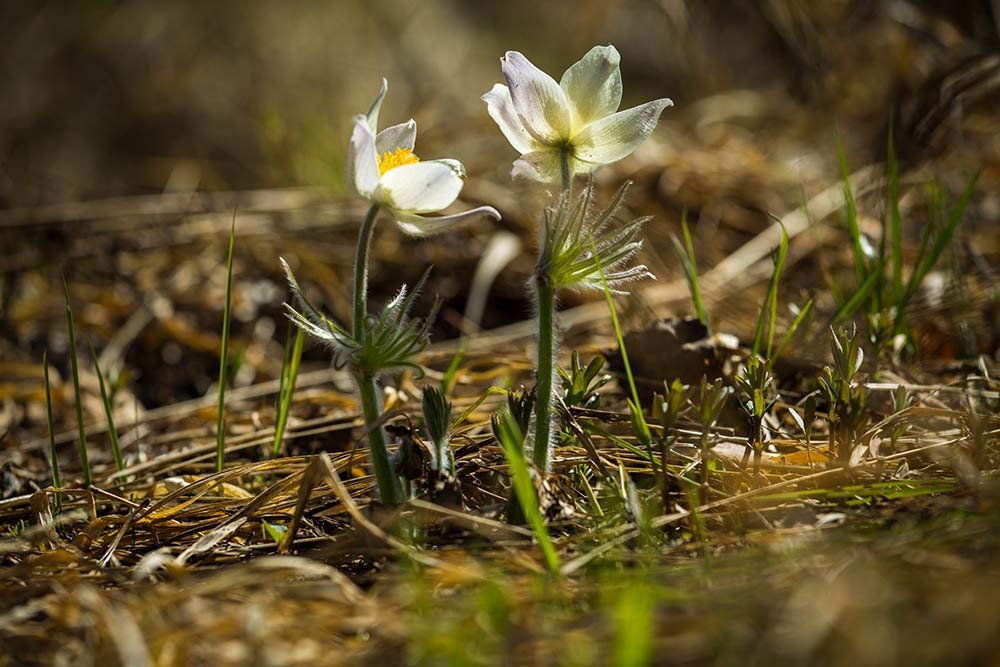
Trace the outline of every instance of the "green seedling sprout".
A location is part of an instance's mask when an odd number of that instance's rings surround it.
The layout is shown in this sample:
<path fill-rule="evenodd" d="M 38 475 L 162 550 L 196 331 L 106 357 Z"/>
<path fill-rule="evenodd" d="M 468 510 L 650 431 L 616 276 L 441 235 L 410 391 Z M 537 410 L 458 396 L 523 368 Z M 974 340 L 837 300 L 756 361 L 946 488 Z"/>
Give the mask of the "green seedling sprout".
<path fill-rule="evenodd" d="M 828 401 L 828 419 L 830 423 L 831 450 L 836 452 L 840 463 L 846 466 L 850 460 L 856 434 L 865 421 L 866 391 L 864 385 L 855 383 L 854 379 L 861 367 L 864 359 L 864 353 L 861 347 L 856 325 L 852 325 L 851 330 L 831 328 L 830 342 L 833 365 L 825 367 L 819 381 Z"/>
<path fill-rule="evenodd" d="M 449 431 L 451 419 L 452 405 L 441 390 L 433 387 L 425 387 L 423 391 L 422 406 L 425 427 L 432 444 L 432 453 L 431 468 L 447 476 L 453 476 L 455 472 L 455 465 L 454 456 L 449 443 Z"/>
<path fill-rule="evenodd" d="M 766 416 L 778 400 L 768 362 L 751 353 L 734 380 L 741 394 L 740 406 L 746 417 L 748 426 L 747 445 L 747 453 L 742 464 L 745 466 L 751 451 L 753 455 L 753 470 L 755 479 L 759 474 L 763 447 L 764 423 Z"/>
<path fill-rule="evenodd" d="M 578 351 L 572 351 L 571 364 L 569 373 L 560 367 L 558 370 L 563 383 L 563 402 L 568 407 L 595 408 L 600 404 L 600 396 L 599 391 L 605 384 L 611 380 L 611 376 L 606 374 L 600 374 L 604 366 L 604 357 L 596 356 L 584 367 L 581 363 Z"/>

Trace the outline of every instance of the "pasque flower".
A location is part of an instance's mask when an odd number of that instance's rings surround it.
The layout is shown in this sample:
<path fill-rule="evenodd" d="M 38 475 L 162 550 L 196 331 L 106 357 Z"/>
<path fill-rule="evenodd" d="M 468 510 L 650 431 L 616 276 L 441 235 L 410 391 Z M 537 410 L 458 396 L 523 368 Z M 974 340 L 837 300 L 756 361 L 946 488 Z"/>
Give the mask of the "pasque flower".
<path fill-rule="evenodd" d="M 487 215 L 499 220 L 500 214 L 492 207 L 483 206 L 449 216 L 428 217 L 424 214 L 440 211 L 450 206 L 457 198 L 462 188 L 465 169 L 458 160 L 446 159 L 422 161 L 413 153 L 416 135 L 416 123 L 412 120 L 378 131 L 378 120 L 380 108 L 387 91 L 387 82 L 383 80 L 381 89 L 367 114 L 354 117 L 348 157 L 349 180 L 358 194 L 389 213 L 405 233 L 417 236 L 424 236 L 441 232 L 481 215 Z"/>
<path fill-rule="evenodd" d="M 348 328 L 325 316 L 307 300 L 288 266 L 282 260 L 297 306 L 286 306 L 289 317 L 295 325 L 330 345 L 335 366 L 349 368 L 357 383 L 381 502 L 389 506 L 397 505 L 406 496 L 406 488 L 399 478 L 381 426 L 382 408 L 377 383 L 379 376 L 393 369 L 417 366 L 412 358 L 427 345 L 431 320 L 437 308 L 423 321 L 413 319 L 408 315 L 424 278 L 408 296 L 405 286 L 377 315 L 369 315 L 367 304 L 369 257 L 376 221 L 380 211 L 386 211 L 406 233 L 419 236 L 438 233 L 482 214 L 500 219 L 499 213 L 491 207 L 485 206 L 454 215 L 430 217 L 424 215 L 449 207 L 457 198 L 463 186 L 464 169 L 460 162 L 447 159 L 421 162 L 413 152 L 417 124 L 412 120 L 378 131 L 378 115 L 388 87 L 384 78 L 380 91 L 367 114 L 354 117 L 348 157 L 348 176 L 356 192 L 371 204 L 359 231 L 354 271 L 353 316 L 352 326 Z"/>
<path fill-rule="evenodd" d="M 487 103 L 488 111 L 512 146 L 523 155 L 514 163 L 513 176 L 544 182 L 558 182 L 561 176 L 565 187 L 574 174 L 590 172 L 602 165 L 617 161 L 632 153 L 652 132 L 663 109 L 672 105 L 671 99 L 663 98 L 618 112 L 622 94 L 619 53 L 614 46 L 594 46 L 583 58 L 566 70 L 559 83 L 531 63 L 524 55 L 515 51 L 507 52 L 501 61 L 507 85 L 497 84 L 481 98 Z"/>
<path fill-rule="evenodd" d="M 666 97 L 619 112 L 622 95 L 619 52 L 611 45 L 594 47 L 565 72 L 558 83 L 517 51 L 507 52 L 500 62 L 507 85 L 497 84 L 483 96 L 489 113 L 512 146 L 521 153 L 511 175 L 547 183 L 561 182 L 562 193 L 556 205 L 546 210 L 540 230 L 538 260 L 532 281 L 536 307 L 537 341 L 537 383 L 535 389 L 533 459 L 539 471 L 550 471 L 556 419 L 553 408 L 558 375 L 556 371 L 558 334 L 555 312 L 557 290 L 569 288 L 609 288 L 650 275 L 644 266 L 627 266 L 642 244 L 639 235 L 645 218 L 619 228 L 613 224 L 625 194 L 622 188 L 609 207 L 591 216 L 592 191 L 590 187 L 574 202 L 572 198 L 572 176 L 624 158 L 652 133 L 663 109 L 673 104 Z"/>

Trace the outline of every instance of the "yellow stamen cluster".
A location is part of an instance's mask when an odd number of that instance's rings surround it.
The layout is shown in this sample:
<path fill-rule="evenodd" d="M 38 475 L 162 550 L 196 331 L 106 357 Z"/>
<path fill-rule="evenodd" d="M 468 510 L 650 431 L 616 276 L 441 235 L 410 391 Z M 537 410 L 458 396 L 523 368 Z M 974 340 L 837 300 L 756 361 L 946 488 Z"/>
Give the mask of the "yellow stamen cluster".
<path fill-rule="evenodd" d="M 378 167 L 380 176 L 390 170 L 403 165 L 419 163 L 420 159 L 410 149 L 401 147 L 391 151 L 387 151 L 378 157 Z"/>

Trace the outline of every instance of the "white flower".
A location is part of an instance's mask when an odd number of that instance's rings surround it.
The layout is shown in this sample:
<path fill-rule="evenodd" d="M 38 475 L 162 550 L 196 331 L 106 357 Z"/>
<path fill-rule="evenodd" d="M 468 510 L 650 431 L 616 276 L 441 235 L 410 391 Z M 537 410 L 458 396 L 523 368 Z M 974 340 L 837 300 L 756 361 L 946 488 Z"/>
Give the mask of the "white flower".
<path fill-rule="evenodd" d="M 508 85 L 497 84 L 481 98 L 487 103 L 489 113 L 513 147 L 523 155 L 514 164 L 512 175 L 545 182 L 559 181 L 561 174 L 561 161 L 564 150 L 568 158 L 570 175 L 589 172 L 602 165 L 617 161 L 632 153 L 652 132 L 663 109 L 672 105 L 671 99 L 663 98 L 623 111 L 617 111 L 622 95 L 619 52 L 611 45 L 595 47 L 564 73 L 559 83 L 536 67 L 518 51 L 507 52 L 500 62 Z"/>
<path fill-rule="evenodd" d="M 387 82 L 383 79 L 381 89 L 367 114 L 355 116 L 348 157 L 348 174 L 353 187 L 360 196 L 386 209 L 405 233 L 417 236 L 436 234 L 484 214 L 499 220 L 500 214 L 492 207 L 484 206 L 450 216 L 426 217 L 422 214 L 444 210 L 456 200 L 462 188 L 465 171 L 461 162 L 449 159 L 421 161 L 413 152 L 417 124 L 412 120 L 377 131 L 379 110 L 387 91 Z"/>

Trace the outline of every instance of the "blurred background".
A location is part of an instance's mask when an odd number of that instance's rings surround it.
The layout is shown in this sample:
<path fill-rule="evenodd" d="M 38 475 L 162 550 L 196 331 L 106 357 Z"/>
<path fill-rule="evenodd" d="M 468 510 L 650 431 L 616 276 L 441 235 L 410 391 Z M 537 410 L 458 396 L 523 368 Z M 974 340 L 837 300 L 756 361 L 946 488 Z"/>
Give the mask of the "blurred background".
<path fill-rule="evenodd" d="M 67 277 L 83 339 L 93 341 L 107 370 L 147 408 L 206 394 L 216 371 L 223 298 L 226 235 L 237 210 L 234 343 L 237 384 L 275 377 L 286 328 L 279 306 L 287 295 L 276 258 L 286 256 L 303 282 L 333 314 L 346 318 L 354 239 L 363 209 L 345 186 L 343 165 L 351 116 L 366 110 L 384 75 L 390 82 L 382 123 L 417 119 L 419 156 L 458 158 L 470 172 L 460 207 L 489 203 L 505 215 L 501 224 L 480 221 L 458 234 L 412 243 L 387 223 L 378 230 L 373 269 L 374 301 L 415 280 L 429 263 L 437 266 L 426 301 L 436 292 L 446 301 L 436 332 L 437 340 L 457 336 L 472 270 L 497 230 L 515 233 L 524 249 L 494 286 L 482 325 L 489 328 L 524 320 L 530 313 L 523 286 L 531 271 L 534 223 L 548 196 L 541 188 L 510 184 L 510 166 L 517 156 L 492 123 L 479 96 L 502 78 L 498 59 L 508 50 L 519 50 L 556 78 L 594 44 L 614 44 L 622 54 L 625 108 L 664 95 L 674 100 L 651 139 L 636 154 L 598 173 L 598 191 L 606 198 L 626 178 L 636 181 L 628 201 L 634 213 L 654 215 L 644 259 L 663 282 L 680 275 L 669 244 L 683 209 L 690 211 L 701 266 L 710 267 L 789 211 L 838 182 L 837 134 L 852 172 L 884 160 L 888 125 L 893 118 L 905 182 L 914 187 L 934 177 L 957 194 L 977 171 L 982 175 L 963 241 L 976 252 L 957 259 L 988 284 L 997 254 L 1000 58 L 1000 4 L 993 0 L 862 0 L 726 2 L 707 0 L 461 2 L 455 1 L 217 2 L 37 1 L 5 2 L 0 23 L 0 349 L 9 402 L 37 391 L 38 363 L 45 348 L 56 370 L 68 368 L 60 275 Z M 850 261 L 842 240 L 831 238 L 794 251 L 789 301 L 821 288 L 821 276 Z M 718 324 L 741 334 L 755 316 L 756 300 L 725 310 Z M 640 291 L 632 323 L 687 310 L 689 306 L 644 308 Z M 875 228 L 881 194 L 875 181 L 864 213 Z M 906 240 L 920 238 L 917 213 Z M 567 294 L 563 305 L 574 306 L 584 297 Z M 318 362 L 325 354 L 314 346 L 307 355 Z"/>
<path fill-rule="evenodd" d="M 384 75 L 392 83 L 385 118 L 415 117 L 422 129 L 420 150 L 429 155 L 447 152 L 469 163 L 473 175 L 504 181 L 509 151 L 489 122 L 478 96 L 500 78 L 499 57 L 507 50 L 520 50 L 556 77 L 594 44 L 614 43 L 622 53 L 626 105 L 667 94 L 677 106 L 665 115 L 658 144 L 678 152 L 682 125 L 742 124 L 743 140 L 757 146 L 776 169 L 788 164 L 782 146 L 764 140 L 776 134 L 806 135 L 820 154 L 828 154 L 836 122 L 852 140 L 880 155 L 881 145 L 865 146 L 886 123 L 893 108 L 906 108 L 902 126 L 918 122 L 931 104 L 953 102 L 956 91 L 924 91 L 971 57 L 996 51 L 998 26 L 997 5 L 989 0 L 942 2 L 909 0 L 804 2 L 767 0 L 758 3 L 688 2 L 683 0 L 468 3 L 459 1 L 404 2 L 395 0 L 286 3 L 200 2 L 152 3 L 90 0 L 74 2 L 6 2 L 0 38 L 0 82 L 5 98 L 0 114 L 0 204 L 18 207 L 115 195 L 184 190 L 233 190 L 281 186 L 319 186 L 343 192 L 343 154 L 351 115 L 366 108 Z M 917 152 L 928 146 L 904 146 Z"/>

